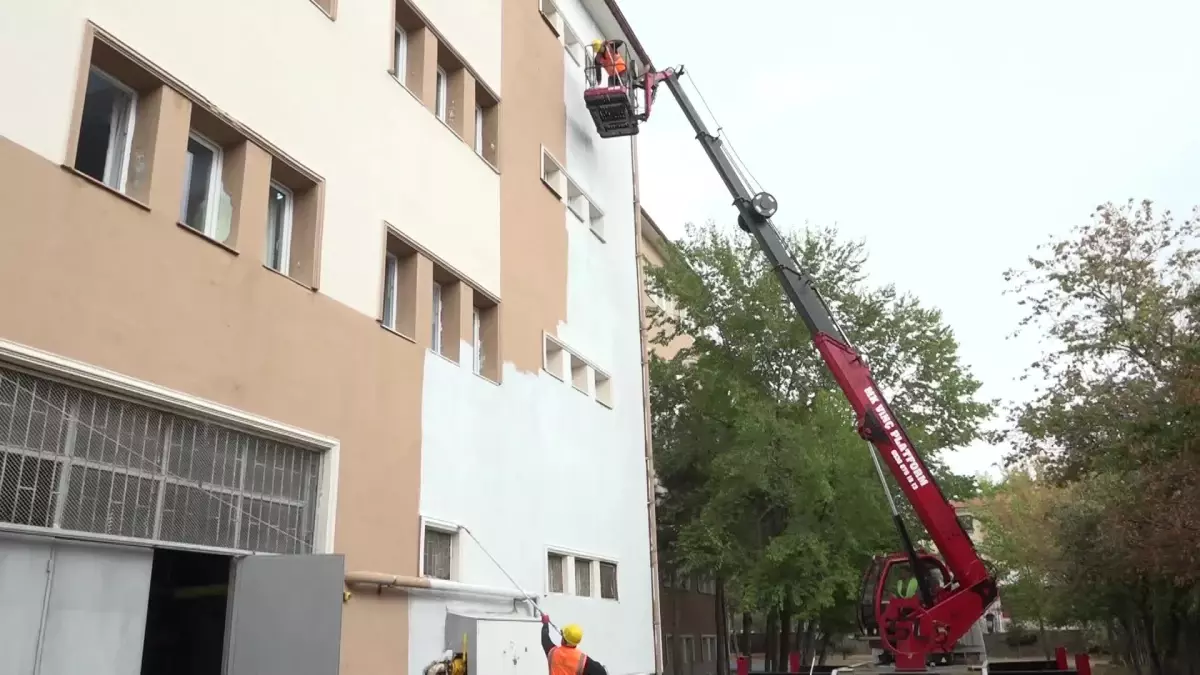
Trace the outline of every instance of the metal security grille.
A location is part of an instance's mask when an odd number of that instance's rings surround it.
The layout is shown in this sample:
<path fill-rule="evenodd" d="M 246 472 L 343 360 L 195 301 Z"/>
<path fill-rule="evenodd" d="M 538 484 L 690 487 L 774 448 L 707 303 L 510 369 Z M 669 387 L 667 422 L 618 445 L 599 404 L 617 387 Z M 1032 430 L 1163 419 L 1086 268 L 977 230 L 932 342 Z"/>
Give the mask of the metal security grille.
<path fill-rule="evenodd" d="M 591 572 L 592 568 L 592 561 L 581 558 L 576 558 L 574 566 L 575 572 L 575 594 L 581 596 L 592 597 L 591 582 L 592 576 Z"/>
<path fill-rule="evenodd" d="M 425 576 L 448 580 L 452 578 L 453 562 L 453 551 L 455 535 L 447 532 L 427 527 L 425 531 L 424 550 L 424 572 Z"/>
<path fill-rule="evenodd" d="M 318 452 L 257 437 L 208 422 L 199 421 L 0 367 L 0 522 L 270 553 L 307 553 L 312 552 L 321 457 Z"/>
<path fill-rule="evenodd" d="M 617 568 L 616 564 L 605 562 L 599 562 L 600 582 L 600 598 L 618 600 L 617 573 Z"/>

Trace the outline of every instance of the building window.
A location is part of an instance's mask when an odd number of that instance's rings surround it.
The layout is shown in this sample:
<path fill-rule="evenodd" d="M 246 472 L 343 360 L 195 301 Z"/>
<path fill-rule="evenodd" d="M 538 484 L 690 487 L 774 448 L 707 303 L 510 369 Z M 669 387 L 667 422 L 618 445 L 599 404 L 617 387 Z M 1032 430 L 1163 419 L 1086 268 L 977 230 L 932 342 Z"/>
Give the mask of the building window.
<path fill-rule="evenodd" d="M 400 262 L 397 256 L 391 252 L 387 252 L 385 258 L 382 321 L 383 325 L 392 330 L 397 330 L 396 320 L 397 316 L 398 288 Z"/>
<path fill-rule="evenodd" d="M 443 323 L 443 312 L 442 293 L 443 289 L 440 283 L 434 282 L 432 288 L 432 314 L 431 337 L 431 348 L 435 353 L 442 354 Z"/>
<path fill-rule="evenodd" d="M 565 351 L 563 345 L 548 335 L 544 335 L 544 358 L 543 369 L 555 377 L 560 380 L 564 379 Z"/>
<path fill-rule="evenodd" d="M 408 50 L 408 34 L 406 30 L 399 25 L 396 25 L 394 39 L 394 54 L 393 61 L 394 75 L 401 84 L 406 84 L 407 74 Z"/>
<path fill-rule="evenodd" d="M 547 562 L 548 576 L 548 581 L 547 588 L 549 593 L 565 593 L 565 580 L 566 556 L 552 552 L 548 554 Z"/>
<path fill-rule="evenodd" d="M 618 600 L 618 585 L 617 564 L 608 562 L 599 562 L 600 594 L 601 598 L 614 600 Z"/>
<path fill-rule="evenodd" d="M 221 174 L 223 153 L 219 146 L 192 131 L 188 138 L 183 200 L 181 200 L 180 223 L 210 238 L 223 242 L 229 237 L 232 210 L 232 199 L 223 189 Z"/>
<path fill-rule="evenodd" d="M 565 50 L 577 66 L 582 66 L 587 63 L 586 54 L 586 49 L 582 42 L 571 26 L 564 21 L 563 25 L 564 29 L 562 39 L 563 45 Z"/>
<path fill-rule="evenodd" d="M 153 541 L 282 554 L 306 554 L 314 551 L 322 467 L 321 453 L 208 421 L 186 417 L 131 401 L 0 367 L 0 522 Z"/>
<path fill-rule="evenodd" d="M 957 518 L 960 525 L 968 534 L 974 534 L 974 519 L 969 515 L 959 515 Z"/>
<path fill-rule="evenodd" d="M 116 190 L 124 192 L 126 188 L 135 114 L 136 95 L 133 90 L 99 69 L 93 67 L 89 70 L 75 160 L 74 168 Z"/>
<path fill-rule="evenodd" d="M 694 644 L 694 636 L 687 635 L 685 636 L 681 636 L 681 641 L 682 661 L 684 665 L 689 665 L 693 663 L 695 659 Z"/>
<path fill-rule="evenodd" d="M 448 77 L 446 71 L 439 66 L 436 72 L 435 88 L 436 92 L 435 107 L 435 114 L 441 121 L 446 122 L 447 118 Z"/>
<path fill-rule="evenodd" d="M 715 595 L 716 591 L 716 583 L 714 579 L 705 579 L 703 580 L 697 581 L 696 586 L 697 591 L 703 594 Z"/>
<path fill-rule="evenodd" d="M 561 36 L 564 26 L 564 20 L 562 15 L 556 4 L 551 0 L 539 0 L 539 7 L 541 15 L 557 36 Z"/>
<path fill-rule="evenodd" d="M 594 371 L 596 393 L 595 391 L 596 401 L 608 408 L 613 408 L 613 386 L 609 375 L 598 370 Z"/>
<path fill-rule="evenodd" d="M 566 175 L 561 166 L 553 156 L 543 147 L 542 151 L 541 168 L 541 177 L 544 184 L 561 200 L 566 189 Z"/>
<path fill-rule="evenodd" d="M 269 187 L 268 204 L 267 251 L 267 266 L 276 271 L 286 274 L 289 268 L 289 260 L 292 232 L 293 197 L 291 191 L 278 183 L 272 182 Z"/>
<path fill-rule="evenodd" d="M 587 559 L 577 557 L 574 562 L 575 582 L 575 595 L 579 596 L 588 597 L 592 597 L 592 561 Z"/>
<path fill-rule="evenodd" d="M 571 354 L 570 359 L 571 381 L 574 388 L 579 392 L 590 395 L 589 382 L 589 367 L 586 361 L 575 354 Z"/>
<path fill-rule="evenodd" d="M 673 637 L 670 633 L 663 636 L 663 652 L 664 664 L 669 666 L 671 664 L 673 657 Z"/>
<path fill-rule="evenodd" d="M 476 104 L 475 111 L 474 144 L 473 143 L 474 150 L 477 154 L 482 155 L 484 151 L 484 110 L 482 106 Z"/>
<path fill-rule="evenodd" d="M 717 659 L 717 640 L 716 636 L 707 636 L 701 636 L 701 657 L 703 662 L 708 663 L 714 663 Z"/>
<path fill-rule="evenodd" d="M 481 375 L 484 361 L 484 357 L 482 341 L 482 324 L 479 307 L 474 307 L 472 314 L 472 333 L 473 355 L 473 372 L 477 375 Z"/>
<path fill-rule="evenodd" d="M 433 578 L 448 580 L 452 579 L 455 559 L 456 532 L 443 528 L 426 525 L 424 529 L 423 564 L 423 576 Z"/>

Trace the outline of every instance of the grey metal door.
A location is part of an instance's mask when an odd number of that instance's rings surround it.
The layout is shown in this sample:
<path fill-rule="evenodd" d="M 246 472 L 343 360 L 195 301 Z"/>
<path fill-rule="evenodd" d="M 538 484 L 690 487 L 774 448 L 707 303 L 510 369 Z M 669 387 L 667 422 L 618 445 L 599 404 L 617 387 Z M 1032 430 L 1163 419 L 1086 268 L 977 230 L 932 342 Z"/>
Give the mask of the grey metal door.
<path fill-rule="evenodd" d="M 257 555 L 237 559 L 234 564 L 227 648 L 227 675 L 336 675 L 339 671 L 344 569 L 344 557 L 340 555 Z"/>

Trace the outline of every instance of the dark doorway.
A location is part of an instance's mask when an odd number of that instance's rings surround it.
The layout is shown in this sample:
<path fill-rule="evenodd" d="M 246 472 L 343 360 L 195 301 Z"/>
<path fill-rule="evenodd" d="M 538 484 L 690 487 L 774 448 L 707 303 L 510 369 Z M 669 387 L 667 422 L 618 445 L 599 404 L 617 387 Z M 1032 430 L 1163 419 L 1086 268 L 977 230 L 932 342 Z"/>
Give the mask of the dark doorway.
<path fill-rule="evenodd" d="M 141 675 L 220 675 L 222 670 L 231 558 L 226 556 L 156 548 L 154 555 L 142 662 Z"/>

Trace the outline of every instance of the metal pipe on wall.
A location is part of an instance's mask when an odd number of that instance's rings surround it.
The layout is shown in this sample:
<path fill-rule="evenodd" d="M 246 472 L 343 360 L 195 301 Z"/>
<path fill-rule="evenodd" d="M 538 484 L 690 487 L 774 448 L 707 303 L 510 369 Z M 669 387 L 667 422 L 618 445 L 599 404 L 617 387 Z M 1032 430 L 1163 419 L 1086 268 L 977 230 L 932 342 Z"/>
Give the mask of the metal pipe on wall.
<path fill-rule="evenodd" d="M 366 585 L 401 591 L 420 591 L 437 592 L 525 601 L 530 600 L 522 591 L 515 589 L 484 586 L 439 579 L 406 576 L 367 571 L 353 571 L 345 574 L 344 581 L 347 586 Z"/>
<path fill-rule="evenodd" d="M 631 138 L 631 156 L 634 218 L 635 226 L 635 263 L 638 285 L 637 303 L 641 358 L 645 453 L 645 462 L 650 553 L 653 643 L 656 674 L 664 672 L 660 602 L 659 568 L 656 514 L 656 475 L 654 460 L 650 396 L 649 350 L 644 299 L 645 293 L 642 246 L 643 222 L 640 198 L 637 145 L 636 136 Z"/>

